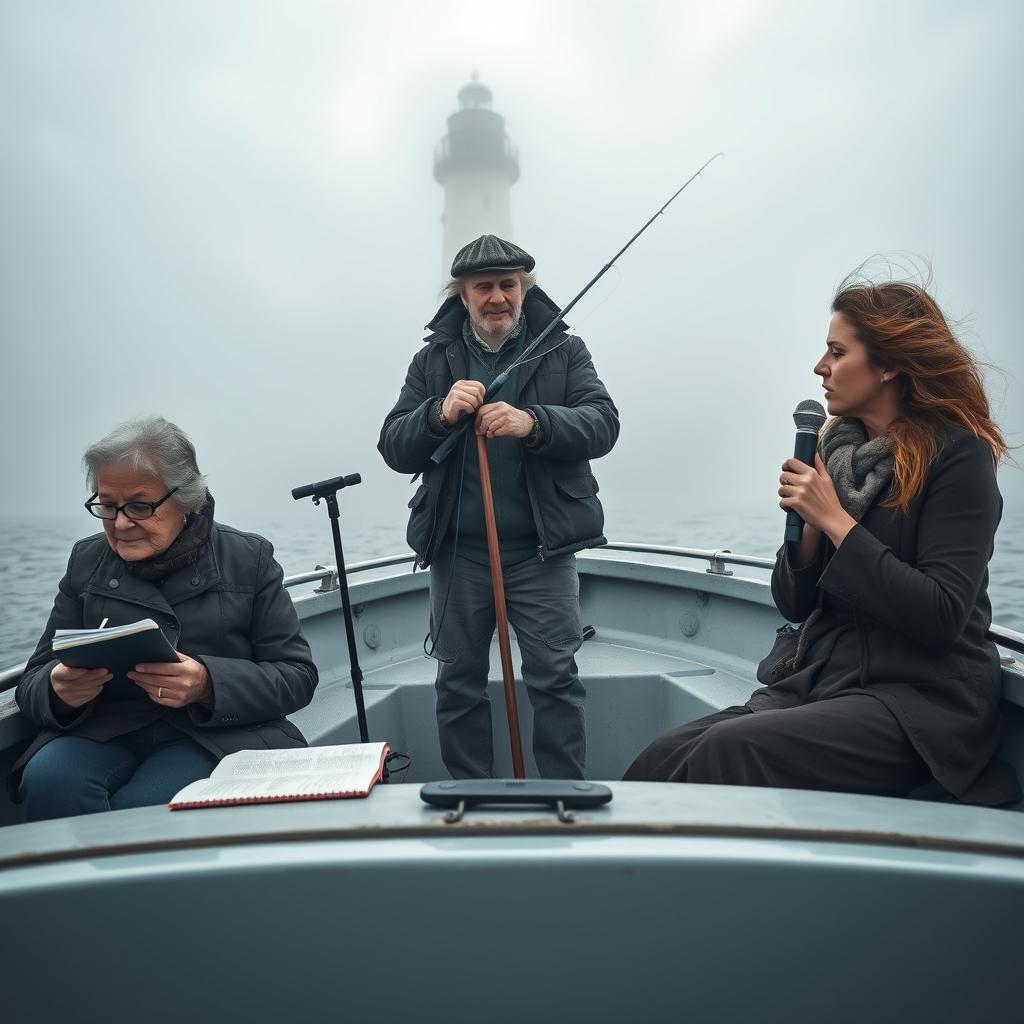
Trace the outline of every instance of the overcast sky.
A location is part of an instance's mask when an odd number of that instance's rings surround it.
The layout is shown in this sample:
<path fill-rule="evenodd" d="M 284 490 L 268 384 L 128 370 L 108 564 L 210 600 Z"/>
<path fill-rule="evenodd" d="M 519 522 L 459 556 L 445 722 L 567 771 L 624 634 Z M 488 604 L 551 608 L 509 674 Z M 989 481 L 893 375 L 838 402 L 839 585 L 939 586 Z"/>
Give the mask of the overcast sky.
<path fill-rule="evenodd" d="M 402 525 L 409 486 L 375 452 L 377 433 L 439 299 L 442 189 L 432 178 L 432 156 L 461 87 L 477 69 L 521 154 L 522 177 L 511 192 L 515 240 L 536 256 L 540 283 L 557 300 L 566 302 L 670 194 L 715 151 L 725 151 L 570 315 L 622 413 L 621 443 L 596 467 L 614 536 L 616 510 L 666 500 L 680 510 L 735 512 L 772 506 L 779 464 L 792 449 L 792 408 L 821 389 L 811 370 L 823 350 L 832 294 L 844 275 L 875 252 L 931 263 L 935 293 L 977 354 L 1002 368 L 988 384 L 993 407 L 1012 444 L 1024 441 L 1020 322 L 1023 6 L 1014 2 L 885 2 L 517 3 L 127 2 L 7 2 L 0 7 L 0 338 L 2 353 L 3 514 L 76 507 L 86 496 L 79 464 L 83 448 L 125 417 L 160 412 L 192 434 L 223 520 L 243 528 L 268 514 L 293 515 L 290 486 L 340 473 L 361 472 L 365 484 L 347 500 L 350 515 Z M 1000 474 L 1008 508 L 1024 506 L 1024 472 L 1009 467 Z"/>

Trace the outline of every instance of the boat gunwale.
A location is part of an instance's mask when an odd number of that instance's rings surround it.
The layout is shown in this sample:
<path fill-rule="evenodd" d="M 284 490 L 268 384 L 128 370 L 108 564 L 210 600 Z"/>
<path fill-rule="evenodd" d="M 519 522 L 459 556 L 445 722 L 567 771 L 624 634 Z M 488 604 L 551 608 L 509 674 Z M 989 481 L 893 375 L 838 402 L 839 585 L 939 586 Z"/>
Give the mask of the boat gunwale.
<path fill-rule="evenodd" d="M 681 837 L 804 842 L 881 847 L 973 856 L 982 855 L 1024 860 L 1024 840 L 1006 843 L 878 830 L 757 825 L 665 822 L 596 822 L 579 819 L 570 826 L 543 817 L 513 822 L 493 820 L 467 821 L 453 825 L 442 823 L 396 825 L 322 826 L 289 830 L 205 835 L 115 842 L 71 848 L 0 855 L 0 872 L 100 858 L 183 852 L 215 848 L 358 840 L 502 838 L 657 837 Z"/>
<path fill-rule="evenodd" d="M 712 549 L 699 549 L 625 541 L 615 541 L 586 552 L 585 557 L 604 551 L 659 555 L 708 561 L 710 566 L 704 570 L 709 576 L 732 576 L 724 568 L 727 564 L 769 570 L 774 566 L 774 559 L 734 553 L 728 548 Z M 315 582 L 322 584 L 314 593 L 323 594 L 338 591 L 337 570 L 335 566 L 318 566 L 313 570 L 284 577 L 283 584 L 286 589 Z M 414 562 L 416 556 L 411 552 L 404 552 L 354 563 L 346 567 L 346 576 Z M 985 635 L 998 646 L 1024 655 L 1024 634 L 993 623 Z M 27 663 L 23 662 L 0 670 L 0 693 L 13 689 L 17 684 Z M 600 562 L 617 560 L 597 558 Z"/>

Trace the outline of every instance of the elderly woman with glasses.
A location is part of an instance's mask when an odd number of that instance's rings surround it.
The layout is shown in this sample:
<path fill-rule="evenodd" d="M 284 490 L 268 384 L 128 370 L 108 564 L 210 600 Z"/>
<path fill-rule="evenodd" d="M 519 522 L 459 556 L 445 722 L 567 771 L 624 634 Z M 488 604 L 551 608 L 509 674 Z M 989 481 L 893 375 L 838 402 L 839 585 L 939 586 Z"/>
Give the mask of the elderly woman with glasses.
<path fill-rule="evenodd" d="M 85 452 L 84 462 L 93 494 L 85 508 L 102 522 L 103 532 L 75 544 L 47 625 L 16 689 L 16 704 L 41 731 L 17 763 L 11 777 L 12 789 L 24 799 L 29 821 L 167 802 L 184 784 L 208 776 L 220 758 L 237 750 L 304 746 L 304 737 L 284 716 L 308 705 L 319 677 L 269 541 L 213 521 L 214 502 L 199 471 L 194 447 L 179 427 L 158 417 L 124 423 Z M 146 618 L 154 619 L 178 654 L 177 663 L 140 664 L 119 678 L 101 666 L 86 669 L 65 666 L 54 656 L 51 645 L 55 630 L 125 625 Z"/>

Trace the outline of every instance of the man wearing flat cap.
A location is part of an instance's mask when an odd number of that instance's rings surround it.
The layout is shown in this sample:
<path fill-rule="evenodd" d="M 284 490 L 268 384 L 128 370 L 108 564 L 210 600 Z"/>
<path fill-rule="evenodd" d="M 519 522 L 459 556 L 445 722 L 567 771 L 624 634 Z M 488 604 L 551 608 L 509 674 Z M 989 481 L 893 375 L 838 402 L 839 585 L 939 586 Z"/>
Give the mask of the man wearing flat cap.
<path fill-rule="evenodd" d="M 385 419 L 377 446 L 391 469 L 424 477 L 411 500 L 407 538 L 421 567 L 431 566 L 431 640 L 437 661 L 437 715 L 442 757 L 453 778 L 477 778 L 493 776 L 491 712 L 486 690 L 495 621 L 476 446 L 470 432 L 450 456 L 435 466 L 430 456 L 462 417 L 474 417 L 474 430 L 486 437 L 509 620 L 521 648 L 523 677 L 534 712 L 533 755 L 541 777 L 582 779 L 585 766 L 584 692 L 574 657 L 583 640 L 574 552 L 605 543 L 603 514 L 589 460 L 609 453 L 619 434 L 618 414 L 582 340 L 561 321 L 522 364 L 516 363 L 528 345 L 554 320 L 559 309 L 535 283 L 533 257 L 516 245 L 486 234 L 464 247 L 454 258 L 446 299 L 426 328 L 425 346 L 414 356 L 397 403 Z M 499 373 L 512 371 L 495 400 L 484 404 L 485 390 Z"/>

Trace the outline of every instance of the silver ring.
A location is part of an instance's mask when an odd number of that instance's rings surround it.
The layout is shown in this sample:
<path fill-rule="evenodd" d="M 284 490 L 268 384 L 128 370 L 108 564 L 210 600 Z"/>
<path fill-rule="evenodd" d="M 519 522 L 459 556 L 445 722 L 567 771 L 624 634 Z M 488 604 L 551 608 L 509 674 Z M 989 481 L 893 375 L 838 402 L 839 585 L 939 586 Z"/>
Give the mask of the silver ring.
<path fill-rule="evenodd" d="M 158 687 L 158 699 L 163 699 L 163 689 L 162 687 Z"/>

